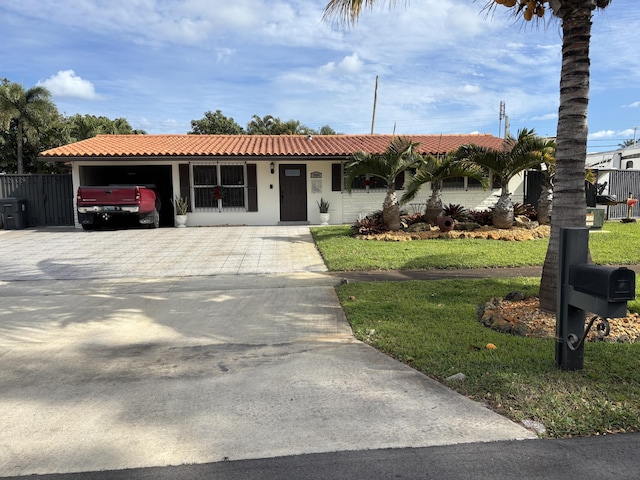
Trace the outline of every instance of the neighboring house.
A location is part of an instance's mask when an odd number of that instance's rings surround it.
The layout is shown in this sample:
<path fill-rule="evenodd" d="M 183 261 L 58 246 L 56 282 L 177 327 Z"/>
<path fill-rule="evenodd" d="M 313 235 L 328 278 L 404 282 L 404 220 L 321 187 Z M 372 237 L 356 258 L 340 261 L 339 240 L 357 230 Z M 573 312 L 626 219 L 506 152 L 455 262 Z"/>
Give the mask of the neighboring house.
<path fill-rule="evenodd" d="M 188 198 L 190 207 L 188 226 L 240 225 L 272 225 L 292 223 L 319 224 L 318 201 L 322 198 L 330 202 L 331 224 L 353 223 L 358 217 L 381 209 L 386 191 L 377 179 L 357 179 L 351 194 L 345 192 L 343 181 L 345 164 L 353 152 L 383 153 L 394 135 L 368 135 L 131 135 L 102 135 L 42 152 L 39 160 L 71 164 L 74 190 L 81 186 L 124 184 L 156 184 L 162 199 L 161 225 L 174 225 L 173 199 L 177 196 Z M 446 181 L 442 194 L 444 203 L 459 203 L 470 209 L 485 209 L 495 204 L 499 189 L 482 190 L 478 184 L 463 178 Z M 493 135 L 471 135 L 405 135 L 420 144 L 418 151 L 435 155 L 442 154 L 469 143 L 501 149 L 502 139 Z M 428 184 L 407 209 L 411 211 L 423 209 L 429 190 Z M 522 194 L 522 177 L 512 183 L 511 192 L 516 196 Z M 397 184 L 400 196 L 404 178 L 399 178 Z"/>
<path fill-rule="evenodd" d="M 605 218 L 612 219 L 626 218 L 627 212 L 626 200 L 630 193 L 637 199 L 640 195 L 640 146 L 632 146 L 611 151 L 587 154 L 586 167 L 597 172 L 596 189 L 598 195 L 595 202 L 602 202 L 598 207 L 606 210 Z M 621 203 L 605 205 L 604 201 L 604 196 L 613 196 Z M 633 212 L 634 216 L 638 214 L 638 206 L 636 205 Z"/>

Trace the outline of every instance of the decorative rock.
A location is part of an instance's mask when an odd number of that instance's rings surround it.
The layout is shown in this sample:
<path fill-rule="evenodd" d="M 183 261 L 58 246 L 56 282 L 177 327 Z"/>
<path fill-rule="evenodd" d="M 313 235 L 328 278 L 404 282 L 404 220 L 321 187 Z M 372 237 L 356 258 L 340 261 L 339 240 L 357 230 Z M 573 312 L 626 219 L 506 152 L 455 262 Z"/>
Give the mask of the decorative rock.
<path fill-rule="evenodd" d="M 524 337 L 529 333 L 529 328 L 527 324 L 521 321 L 517 321 L 512 327 L 510 333 L 516 335 Z"/>
<path fill-rule="evenodd" d="M 538 435 L 542 435 L 546 434 L 547 431 L 545 426 L 541 423 L 535 420 L 529 419 L 523 419 L 522 424 L 527 428 L 534 430 Z"/>
<path fill-rule="evenodd" d="M 508 301 L 521 301 L 525 299 L 525 295 L 521 292 L 510 292 L 505 296 L 505 300 Z"/>
<path fill-rule="evenodd" d="M 465 231 L 472 231 L 476 230 L 480 228 L 480 224 L 473 222 L 460 222 L 455 224 L 455 228 L 456 230 Z"/>
<path fill-rule="evenodd" d="M 493 318 L 494 320 L 491 326 L 492 329 L 502 333 L 510 333 L 514 325 L 511 323 L 504 317 L 502 315 L 496 314 Z"/>
<path fill-rule="evenodd" d="M 450 382 L 459 381 L 463 381 L 467 378 L 466 377 L 463 373 L 459 372 L 461 373 L 457 373 L 451 376 L 446 378 L 445 381 Z"/>

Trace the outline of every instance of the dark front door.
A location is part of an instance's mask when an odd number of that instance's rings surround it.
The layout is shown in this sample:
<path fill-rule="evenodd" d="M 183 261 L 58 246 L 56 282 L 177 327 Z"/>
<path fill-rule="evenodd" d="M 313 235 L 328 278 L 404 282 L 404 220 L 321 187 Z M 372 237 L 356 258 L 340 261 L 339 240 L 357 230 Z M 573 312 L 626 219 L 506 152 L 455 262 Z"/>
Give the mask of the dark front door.
<path fill-rule="evenodd" d="M 280 201 L 280 221 L 307 221 L 306 165 L 289 164 L 279 165 Z"/>

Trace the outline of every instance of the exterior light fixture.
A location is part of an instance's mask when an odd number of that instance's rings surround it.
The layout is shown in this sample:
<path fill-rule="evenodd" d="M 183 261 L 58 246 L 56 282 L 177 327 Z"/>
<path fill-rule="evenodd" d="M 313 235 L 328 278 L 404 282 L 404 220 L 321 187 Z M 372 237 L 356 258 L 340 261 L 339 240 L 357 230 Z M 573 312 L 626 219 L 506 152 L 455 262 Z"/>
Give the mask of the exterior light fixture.
<path fill-rule="evenodd" d="M 274 174 L 275 172 L 275 165 L 273 161 L 270 164 L 270 170 L 271 174 Z"/>

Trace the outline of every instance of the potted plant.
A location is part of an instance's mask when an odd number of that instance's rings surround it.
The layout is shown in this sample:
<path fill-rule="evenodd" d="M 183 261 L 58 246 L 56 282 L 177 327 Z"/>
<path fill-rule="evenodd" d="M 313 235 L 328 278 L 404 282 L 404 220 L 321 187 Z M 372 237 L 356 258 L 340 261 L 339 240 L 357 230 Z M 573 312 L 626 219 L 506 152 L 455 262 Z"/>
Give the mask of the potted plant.
<path fill-rule="evenodd" d="M 186 227 L 187 220 L 188 202 L 188 197 L 175 197 L 174 204 L 176 212 L 176 221 L 177 227 L 182 227 L 182 228 Z"/>
<path fill-rule="evenodd" d="M 328 225 L 328 224 L 330 217 L 329 211 L 330 203 L 326 201 L 321 197 L 320 201 L 317 201 L 318 206 L 319 208 L 321 225 Z"/>

